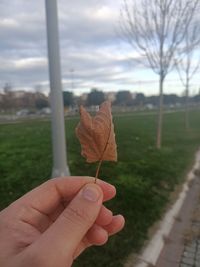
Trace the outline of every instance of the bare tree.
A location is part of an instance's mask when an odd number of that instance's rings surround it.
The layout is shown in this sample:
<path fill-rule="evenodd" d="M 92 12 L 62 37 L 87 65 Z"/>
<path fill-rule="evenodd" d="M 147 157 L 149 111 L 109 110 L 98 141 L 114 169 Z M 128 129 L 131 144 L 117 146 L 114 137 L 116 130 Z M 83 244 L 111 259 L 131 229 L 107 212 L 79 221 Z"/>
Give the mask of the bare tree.
<path fill-rule="evenodd" d="M 178 51 L 177 55 L 177 59 L 175 59 L 176 67 L 178 73 L 181 81 L 183 85 L 185 88 L 185 128 L 189 130 L 189 94 L 191 82 L 192 79 L 198 70 L 200 66 L 200 56 L 199 52 L 200 40 L 200 22 L 196 21 L 195 21 L 190 24 L 190 25 L 186 32 L 183 42 L 183 48 Z"/>
<path fill-rule="evenodd" d="M 11 111 L 14 107 L 15 109 L 15 103 L 13 95 L 13 88 L 11 84 L 9 83 L 5 83 L 5 85 L 3 87 L 3 103 L 2 108 L 5 110 L 9 110 Z"/>
<path fill-rule="evenodd" d="M 180 46 L 184 38 L 191 20 L 200 0 L 123 0 L 123 4 L 121 10 L 120 26 L 124 37 L 135 50 L 139 52 L 141 56 L 144 60 L 143 63 L 152 69 L 155 73 L 159 75 L 159 105 L 158 120 L 156 144 L 157 148 L 161 148 L 163 116 L 163 87 L 165 78 L 174 66 L 174 57 L 175 53 Z"/>
<path fill-rule="evenodd" d="M 13 89 L 11 84 L 7 82 L 7 84 L 6 82 L 3 88 L 4 95 L 5 94 L 12 92 Z"/>

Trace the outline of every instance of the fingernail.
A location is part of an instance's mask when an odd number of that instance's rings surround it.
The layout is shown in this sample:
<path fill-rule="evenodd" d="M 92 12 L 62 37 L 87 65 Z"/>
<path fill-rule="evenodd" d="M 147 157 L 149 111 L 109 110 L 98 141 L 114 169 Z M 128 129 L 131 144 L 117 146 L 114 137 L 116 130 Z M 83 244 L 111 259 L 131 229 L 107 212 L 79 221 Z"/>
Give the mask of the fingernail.
<path fill-rule="evenodd" d="M 92 202 L 97 202 L 98 198 L 99 200 L 100 194 L 100 193 L 98 189 L 92 186 L 88 186 L 83 189 L 83 194 L 82 194 L 84 199 L 85 199 Z"/>

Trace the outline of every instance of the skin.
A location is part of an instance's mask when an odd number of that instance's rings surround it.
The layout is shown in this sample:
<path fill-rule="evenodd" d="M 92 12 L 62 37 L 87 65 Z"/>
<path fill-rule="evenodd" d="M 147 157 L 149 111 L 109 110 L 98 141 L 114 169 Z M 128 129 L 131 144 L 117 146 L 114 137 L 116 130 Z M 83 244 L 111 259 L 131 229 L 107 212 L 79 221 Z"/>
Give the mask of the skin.
<path fill-rule="evenodd" d="M 103 202 L 110 200 L 115 196 L 116 192 L 115 188 L 111 185 L 98 179 L 95 185 L 93 177 L 67 177 L 62 178 L 51 179 L 28 193 L 0 212 L 0 266 L 9 267 L 70 267 L 74 259 L 87 248 L 93 245 L 103 245 L 108 241 L 108 237 L 120 231 L 124 225 L 124 219 L 122 215 L 113 216 L 112 212 L 103 205 Z"/>

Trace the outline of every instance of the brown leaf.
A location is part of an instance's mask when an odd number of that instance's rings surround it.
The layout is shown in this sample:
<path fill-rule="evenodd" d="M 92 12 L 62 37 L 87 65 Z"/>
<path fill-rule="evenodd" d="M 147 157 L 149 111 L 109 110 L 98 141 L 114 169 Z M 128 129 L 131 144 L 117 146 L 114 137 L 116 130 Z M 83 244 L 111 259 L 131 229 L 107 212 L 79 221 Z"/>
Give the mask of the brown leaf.
<path fill-rule="evenodd" d="M 115 138 L 114 127 L 112 121 L 111 106 L 110 102 L 106 101 L 101 105 L 99 110 L 95 117 L 91 117 L 89 113 L 81 105 L 80 110 L 80 114 L 81 118 L 79 123 L 76 129 L 76 134 L 81 144 L 82 151 L 81 152 L 82 156 L 84 156 L 89 163 L 105 160 L 108 161 L 117 161 L 117 152 Z"/>

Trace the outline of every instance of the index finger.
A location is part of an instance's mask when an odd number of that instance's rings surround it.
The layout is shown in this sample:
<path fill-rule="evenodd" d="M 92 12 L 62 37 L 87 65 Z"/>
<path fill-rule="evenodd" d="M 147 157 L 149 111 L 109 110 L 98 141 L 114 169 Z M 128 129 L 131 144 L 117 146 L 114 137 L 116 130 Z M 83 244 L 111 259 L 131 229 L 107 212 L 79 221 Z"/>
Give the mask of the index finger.
<path fill-rule="evenodd" d="M 44 214 L 49 214 L 53 212 L 59 204 L 63 202 L 70 201 L 86 183 L 94 183 L 94 178 L 92 177 L 71 176 L 69 177 L 55 178 L 48 181 L 37 187 L 16 201 L 18 204 L 21 203 L 28 205 Z M 104 196 L 103 201 L 106 201 L 114 197 L 116 193 L 115 187 L 110 184 L 98 179 L 97 183 L 101 188 L 103 192 Z"/>

